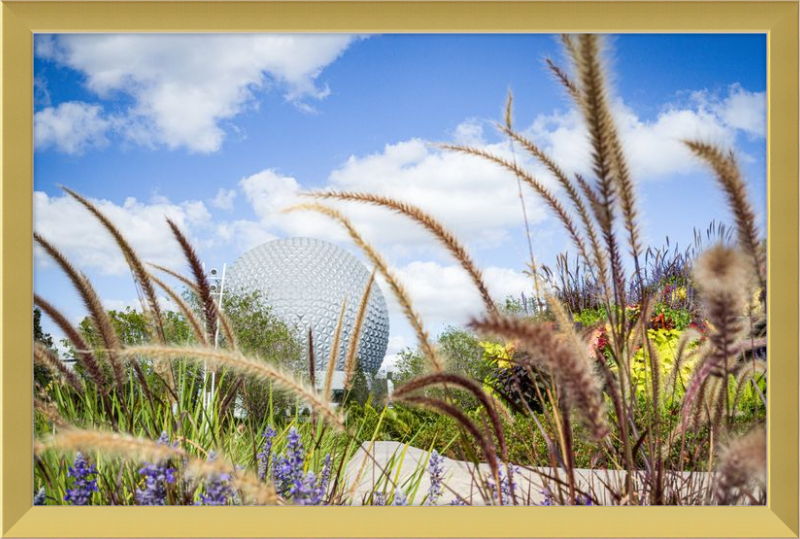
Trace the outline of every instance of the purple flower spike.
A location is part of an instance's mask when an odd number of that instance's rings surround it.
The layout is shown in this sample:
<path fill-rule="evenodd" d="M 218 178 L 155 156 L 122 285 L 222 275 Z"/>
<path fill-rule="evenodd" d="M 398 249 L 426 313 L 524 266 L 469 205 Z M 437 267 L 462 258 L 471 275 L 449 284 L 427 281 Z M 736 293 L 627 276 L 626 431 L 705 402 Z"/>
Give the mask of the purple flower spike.
<path fill-rule="evenodd" d="M 229 500 L 233 494 L 230 484 L 231 474 L 224 473 L 213 475 L 208 477 L 205 484 L 205 493 L 200 495 L 200 500 L 196 505 L 222 506 L 228 505 Z M 216 454 L 210 450 L 208 457 L 208 461 L 212 461 L 216 459 Z"/>
<path fill-rule="evenodd" d="M 500 496 L 503 505 L 515 505 L 515 499 L 516 484 L 514 480 L 514 475 L 519 473 L 519 468 L 511 464 L 508 465 L 508 476 L 506 476 L 506 467 L 499 459 L 497 460 L 500 484 Z M 493 481 L 489 480 L 489 486 L 494 499 L 497 495 L 497 488 Z"/>
<path fill-rule="evenodd" d="M 283 457 L 277 457 L 273 463 L 273 473 L 277 491 L 281 496 L 293 498 L 303 487 L 305 457 L 305 453 L 300 439 L 300 435 L 296 428 L 292 427 L 289 432 L 287 439 L 287 447 Z"/>
<path fill-rule="evenodd" d="M 144 467 L 138 471 L 145 479 L 145 488 L 136 490 L 136 500 L 139 505 L 146 505 L 155 506 L 166 505 L 167 495 L 167 484 L 175 483 L 175 469 L 170 467 L 167 463 L 156 463 L 158 464 L 145 463 Z M 159 445 L 169 446 L 169 438 L 165 430 L 163 431 L 157 442 Z"/>
<path fill-rule="evenodd" d="M 404 492 L 399 490 L 395 490 L 394 499 L 392 505 L 395 506 L 407 506 L 408 502 L 407 498 Z"/>
<path fill-rule="evenodd" d="M 68 476 L 74 478 L 73 488 L 67 490 L 64 500 L 74 505 L 88 505 L 90 500 L 91 494 L 98 491 L 96 475 L 98 473 L 94 465 L 89 465 L 81 453 L 77 452 L 73 464 L 68 469 Z"/>
<path fill-rule="evenodd" d="M 258 455 L 258 473 L 261 480 L 265 481 L 267 475 L 273 442 L 276 432 L 271 426 L 268 426 L 262 436 L 265 438 L 264 446 L 262 450 Z"/>
<path fill-rule="evenodd" d="M 35 506 L 41 505 L 45 505 L 46 493 L 45 488 L 43 487 L 38 490 L 38 491 L 34 497 L 33 504 Z"/>
<path fill-rule="evenodd" d="M 442 458 L 435 449 L 431 454 L 428 465 L 428 471 L 430 478 L 430 484 L 428 500 L 427 501 L 428 505 L 436 505 L 436 503 L 443 492 L 443 487 L 442 483 L 443 475 L 443 456 Z"/>

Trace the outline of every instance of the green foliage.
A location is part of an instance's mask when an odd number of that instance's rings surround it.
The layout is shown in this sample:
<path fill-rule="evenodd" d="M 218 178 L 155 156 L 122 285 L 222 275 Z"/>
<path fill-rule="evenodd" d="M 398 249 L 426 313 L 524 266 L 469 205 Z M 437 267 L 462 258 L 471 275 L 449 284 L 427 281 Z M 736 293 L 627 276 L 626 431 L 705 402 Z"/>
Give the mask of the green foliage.
<path fill-rule="evenodd" d="M 604 307 L 598 307 L 593 309 L 586 309 L 573 315 L 574 321 L 581 324 L 584 327 L 590 327 L 598 324 L 602 322 L 606 322 L 608 318 L 608 313 Z"/>
<path fill-rule="evenodd" d="M 467 330 L 449 325 L 438 338 L 439 350 L 447 362 L 447 371 L 474 379 L 479 380 L 483 379 L 488 372 L 488 367 L 483 358 L 484 351 L 480 343 L 480 339 L 473 333 Z"/>
<path fill-rule="evenodd" d="M 418 351 L 409 348 L 405 348 L 399 352 L 392 373 L 392 380 L 396 387 L 401 385 L 412 378 L 420 375 L 425 372 L 427 361 L 423 355 Z"/>
<path fill-rule="evenodd" d="M 360 361 L 357 360 L 357 362 L 353 376 L 352 385 L 350 389 L 345 395 L 345 405 L 350 405 L 354 403 L 363 406 L 370 400 L 371 393 L 367 377 L 364 371 L 361 367 Z"/>
<path fill-rule="evenodd" d="M 44 332 L 41 323 L 41 310 L 35 307 L 33 313 L 34 337 L 34 341 L 40 343 L 52 351 L 57 357 L 57 351 L 55 348 L 53 339 L 51 335 Z M 34 381 L 42 387 L 44 387 L 49 383 L 52 378 L 50 371 L 45 367 L 34 363 Z"/>
<path fill-rule="evenodd" d="M 309 371 L 302 360 L 303 348 L 294 330 L 274 315 L 267 299 L 258 292 L 247 294 L 231 294 L 224 297 L 223 308 L 231 322 L 240 350 L 248 355 L 254 355 L 267 362 L 301 373 Z M 257 382 L 246 380 L 242 384 L 244 408 L 249 415 L 260 419 L 266 417 L 271 405 L 274 412 L 282 413 L 292 408 L 296 400 L 286 392 Z M 221 389 L 222 394 L 231 387 L 227 386 Z M 230 378 L 229 383 L 235 382 Z"/>
<path fill-rule="evenodd" d="M 688 327 L 692 320 L 692 314 L 688 310 L 679 308 L 673 308 L 668 303 L 660 302 L 653 307 L 654 318 L 663 317 L 664 327 L 670 328 L 674 328 L 678 330 L 683 330 Z"/>
<path fill-rule="evenodd" d="M 664 384 L 674 369 L 681 332 L 676 329 L 648 329 L 648 338 L 653 345 L 660 359 L 661 365 L 661 383 Z M 636 391 L 642 397 L 651 391 L 650 385 L 652 378 L 652 373 L 649 359 L 645 356 L 644 349 L 639 349 L 632 359 L 632 375 L 636 385 Z M 677 379 L 675 390 L 677 395 L 682 395 L 691 375 L 694 365 L 693 359 L 690 354 L 688 358 L 684 358 Z"/>

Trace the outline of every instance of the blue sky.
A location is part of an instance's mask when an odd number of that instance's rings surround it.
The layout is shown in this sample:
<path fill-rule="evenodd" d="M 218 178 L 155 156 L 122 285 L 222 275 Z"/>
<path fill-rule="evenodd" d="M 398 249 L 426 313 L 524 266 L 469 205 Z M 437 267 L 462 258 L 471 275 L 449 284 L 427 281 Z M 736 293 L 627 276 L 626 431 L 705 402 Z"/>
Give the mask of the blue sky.
<path fill-rule="evenodd" d="M 96 201 L 130 238 L 143 258 L 184 270 L 163 218 L 169 214 L 192 236 L 209 267 L 233 262 L 243 251 L 270 239 L 303 234 L 333 241 L 356 253 L 344 234 L 320 216 L 280 214 L 280 210 L 299 201 L 302 191 L 323 188 L 369 191 L 405 199 L 435 214 L 464 241 L 485 273 L 491 292 L 500 299 L 532 287 L 522 272 L 526 259 L 522 215 L 513 176 L 474 158 L 438 151 L 429 142 L 463 142 L 511 156 L 509 145 L 495 130 L 509 88 L 515 93 L 515 125 L 549 152 L 568 171 L 589 173 L 587 140 L 577 112 L 543 64 L 548 56 L 567 67 L 558 37 L 548 35 L 237 35 L 38 35 L 35 40 L 34 227 L 59 247 L 94 280 L 109 309 L 135 304 L 136 295 L 122 257 L 89 215 L 58 190 L 61 183 Z M 689 244 L 694 227 L 705 228 L 711 220 L 732 221 L 710 174 L 676 141 L 695 137 L 736 149 L 762 226 L 766 207 L 766 40 L 764 35 L 611 35 L 605 55 L 612 73 L 614 111 L 637 184 L 646 242 L 659 247 L 668 234 L 672 243 Z M 391 261 L 433 333 L 479 312 L 480 300 L 460 270 L 420 229 L 382 211 L 343 204 L 342 208 Z M 526 195 L 537 258 L 548 265 L 568 246 L 560 228 L 532 194 Z M 51 263 L 36 250 L 34 288 L 78 321 L 84 314 L 74 293 Z M 412 334 L 389 300 L 392 328 L 389 354 L 413 343 Z M 553 183 L 540 166 L 516 154 L 548 186 Z"/>

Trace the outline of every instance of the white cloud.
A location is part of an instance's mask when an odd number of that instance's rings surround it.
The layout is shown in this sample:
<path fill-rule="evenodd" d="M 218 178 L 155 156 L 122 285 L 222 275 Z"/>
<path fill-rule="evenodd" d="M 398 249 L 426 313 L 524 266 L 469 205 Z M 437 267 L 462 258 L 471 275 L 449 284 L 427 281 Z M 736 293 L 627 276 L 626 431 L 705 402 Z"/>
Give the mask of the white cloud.
<path fill-rule="evenodd" d="M 474 246 L 489 245 L 495 246 L 506 240 L 510 229 L 522 225 L 523 219 L 514 175 L 495 164 L 481 158 L 454 152 L 434 149 L 421 140 L 413 139 L 384 147 L 383 152 L 362 157 L 351 156 L 344 164 L 330 175 L 329 186 L 340 190 L 369 192 L 395 198 L 415 205 L 434 216 L 464 242 Z M 422 234 L 409 220 L 390 220 L 387 210 L 366 210 L 355 205 L 349 205 L 347 213 L 363 224 L 366 236 L 380 239 L 383 243 L 431 243 L 430 236 Z M 528 203 L 529 220 L 534 223 L 544 220 L 545 212 L 539 200 L 531 199 Z M 482 145 L 486 150 L 511 159 L 507 143 Z M 456 130 L 469 135 L 477 146 L 479 133 L 468 126 Z M 551 181 L 543 176 L 542 181 L 548 185 Z M 367 222 L 367 216 L 378 220 Z"/>
<path fill-rule="evenodd" d="M 282 175 L 274 170 L 268 169 L 242 179 L 239 183 L 242 191 L 258 217 L 260 226 L 265 230 L 277 232 L 291 236 L 308 236 L 337 241 L 345 240 L 348 236 L 339 226 L 333 226 L 329 218 L 311 212 L 301 212 L 283 213 L 284 210 L 299 203 L 310 200 L 301 196 L 302 190 L 298 181 L 293 177 Z"/>
<path fill-rule="evenodd" d="M 415 261 L 395 269 L 398 279 L 406 289 L 414 307 L 428 327 L 434 329 L 449 325 L 462 325 L 468 322 L 470 318 L 483 312 L 484 307 L 480 296 L 471 280 L 460 265 L 443 265 L 436 262 L 424 261 Z M 489 267 L 484 269 L 484 279 L 491 295 L 496 301 L 502 301 L 509 295 L 517 297 L 523 292 L 529 294 L 532 288 L 531 279 L 524 274 L 509 268 Z M 394 320 L 402 319 L 402 312 L 394 297 L 387 297 L 387 304 Z M 381 280 L 381 289 L 388 290 L 387 286 Z"/>
<path fill-rule="evenodd" d="M 666 108 L 652 121 L 643 120 L 631 109 L 621 101 L 615 101 L 613 108 L 621 139 L 626 148 L 630 169 L 635 179 L 644 181 L 665 178 L 677 174 L 688 174 L 699 170 L 701 165 L 681 142 L 682 139 L 695 139 L 718 144 L 727 148 L 734 148 L 738 131 L 752 137 L 764 137 L 766 122 L 766 94 L 748 92 L 737 85 L 732 85 L 724 99 L 706 92 L 692 93 L 691 106 L 671 106 Z M 581 115 L 574 109 L 569 112 L 538 116 L 527 131 L 564 169 L 591 177 L 591 149 L 589 139 Z"/>
<path fill-rule="evenodd" d="M 270 233 L 264 226 L 257 222 L 245 220 L 236 220 L 238 221 L 220 223 L 217 227 L 216 232 L 216 237 L 226 243 L 232 242 L 239 250 L 240 252 L 244 252 L 263 243 L 273 240 L 277 238 L 274 234 Z"/>
<path fill-rule="evenodd" d="M 228 190 L 223 188 L 220 188 L 215 198 L 210 201 L 211 206 L 219 209 L 226 210 L 233 210 L 233 202 L 236 196 L 236 191 L 233 189 Z"/>
<path fill-rule="evenodd" d="M 290 34 L 233 34 L 215 35 L 141 34 L 76 34 L 53 36 L 36 36 L 36 56 L 54 61 L 86 74 L 86 87 L 104 99 L 121 93 L 133 98 L 134 102 L 120 123 L 119 131 L 135 143 L 147 145 L 163 145 L 171 149 L 184 148 L 194 152 L 213 152 L 220 148 L 225 136 L 221 123 L 258 104 L 254 92 L 276 85 L 281 88 L 286 99 L 298 103 L 306 99 L 323 99 L 331 92 L 326 85 L 318 85 L 317 80 L 324 68 L 338 58 L 354 40 L 354 36 L 337 34 L 294 35 Z"/>
<path fill-rule="evenodd" d="M 108 142 L 106 134 L 111 124 L 109 120 L 104 117 L 101 107 L 81 102 L 65 102 L 56 107 L 47 107 L 34 114 L 34 143 L 36 149 L 44 149 L 53 147 L 59 151 L 68 154 L 81 154 L 88 149 L 105 146 Z"/>
<path fill-rule="evenodd" d="M 142 311 L 142 303 L 137 297 L 129 300 L 109 299 L 101 299 L 103 305 L 106 310 L 114 310 L 120 312 L 124 312 L 129 308 L 135 311 Z M 179 310 L 178 306 L 173 303 L 171 299 L 165 296 L 157 296 L 158 303 L 162 310 L 167 311 L 177 311 Z"/>
<path fill-rule="evenodd" d="M 741 130 L 750 136 L 763 138 L 766 134 L 766 92 L 750 92 L 744 89 L 738 84 L 734 84 L 729 89 L 728 96 L 722 100 L 717 95 L 709 96 L 707 92 L 697 92 L 692 96 L 701 105 L 709 108 L 730 127 Z"/>
<path fill-rule="evenodd" d="M 70 258 L 78 267 L 98 269 L 102 274 L 123 275 L 129 270 L 124 257 L 105 228 L 79 203 L 69 196 L 49 197 L 46 193 L 36 191 L 34 195 L 34 228 Z M 106 200 L 92 200 L 103 213 L 119 228 L 142 259 L 146 261 L 177 267 L 184 263 L 183 256 L 165 220 L 168 216 L 186 233 L 209 227 L 210 215 L 201 201 L 187 201 L 176 205 L 160 199 L 148 205 L 131 198 L 127 198 L 121 206 Z M 34 252 L 37 264 L 50 264 L 49 258 L 37 248 Z"/>
<path fill-rule="evenodd" d="M 483 128 L 483 124 L 477 119 L 469 119 L 456 126 L 453 137 L 456 143 L 464 145 L 484 145 Z"/>

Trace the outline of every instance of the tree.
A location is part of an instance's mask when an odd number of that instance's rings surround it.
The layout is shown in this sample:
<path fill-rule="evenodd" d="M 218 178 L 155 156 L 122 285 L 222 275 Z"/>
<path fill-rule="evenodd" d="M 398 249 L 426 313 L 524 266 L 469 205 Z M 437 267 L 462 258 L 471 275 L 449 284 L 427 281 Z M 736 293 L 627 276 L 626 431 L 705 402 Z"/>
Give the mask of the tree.
<path fill-rule="evenodd" d="M 294 330 L 276 316 L 268 302 L 258 291 L 247 294 L 230 294 L 223 299 L 223 309 L 231 322 L 239 349 L 247 355 L 255 356 L 269 363 L 302 374 L 308 370 L 303 359 L 305 351 Z M 296 399 L 287 392 L 262 383 L 244 379 L 241 384 L 244 407 L 248 415 L 259 420 L 269 413 L 270 403 L 274 411 L 281 412 L 295 405 Z M 226 382 L 230 386 L 221 388 L 221 395 L 232 389 L 236 379 L 228 378 Z M 224 337 L 220 341 L 225 344 Z"/>
<path fill-rule="evenodd" d="M 55 348 L 53 339 L 51 335 L 44 332 L 41 323 L 41 318 L 42 314 L 40 308 L 34 308 L 33 313 L 33 322 L 34 328 L 33 333 L 34 341 L 40 343 L 52 351 L 57 357 L 58 355 Z M 35 382 L 43 387 L 47 385 L 51 379 L 51 375 L 49 371 L 46 367 L 40 365 L 34 364 L 34 378 Z"/>
<path fill-rule="evenodd" d="M 394 365 L 392 372 L 392 380 L 396 387 L 401 385 L 411 379 L 424 373 L 426 369 L 426 359 L 418 350 L 414 350 L 410 348 L 405 348 L 398 353 L 398 357 Z"/>
<path fill-rule="evenodd" d="M 489 367 L 483 359 L 483 349 L 480 345 L 480 339 L 473 333 L 462 328 L 450 326 L 437 338 L 440 352 L 447 362 L 446 371 L 481 381 L 489 372 Z"/>

